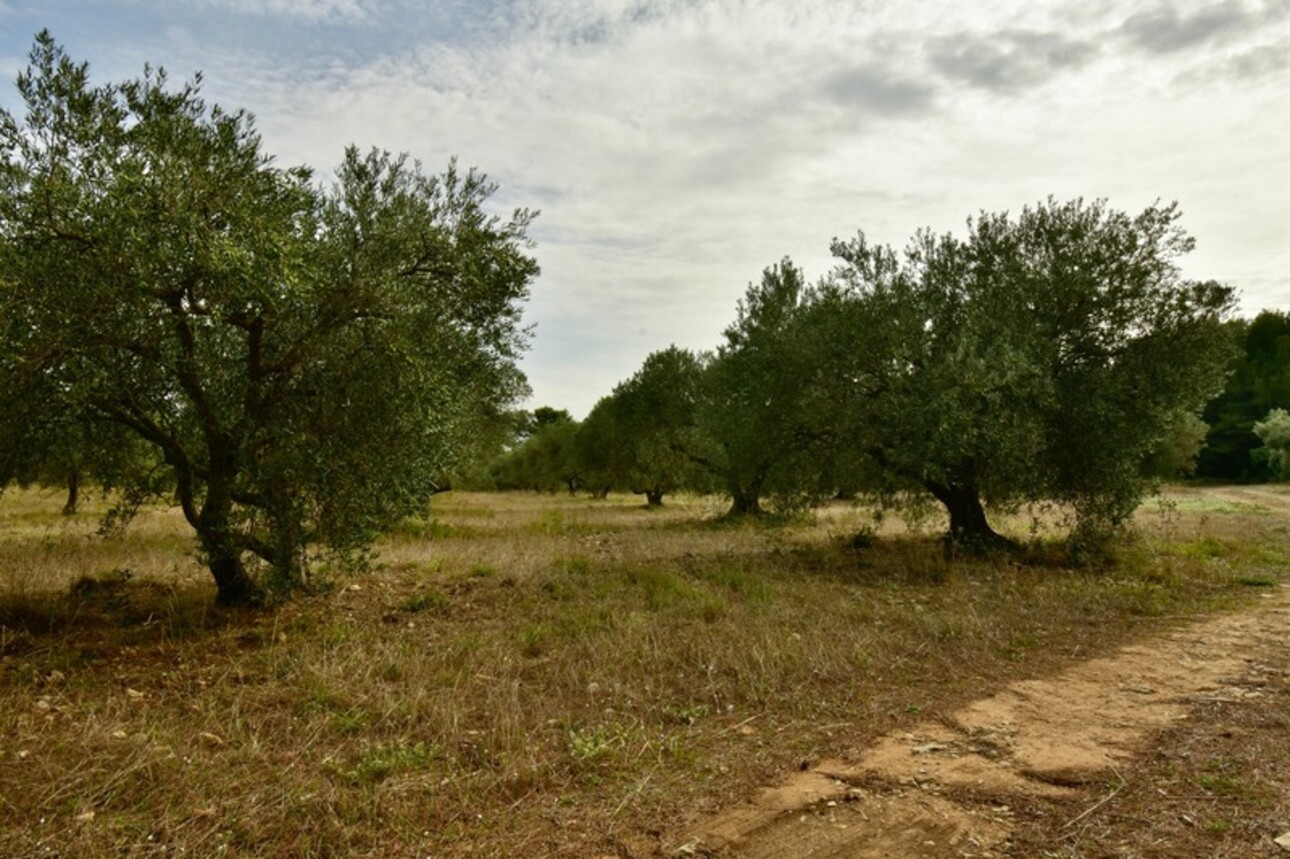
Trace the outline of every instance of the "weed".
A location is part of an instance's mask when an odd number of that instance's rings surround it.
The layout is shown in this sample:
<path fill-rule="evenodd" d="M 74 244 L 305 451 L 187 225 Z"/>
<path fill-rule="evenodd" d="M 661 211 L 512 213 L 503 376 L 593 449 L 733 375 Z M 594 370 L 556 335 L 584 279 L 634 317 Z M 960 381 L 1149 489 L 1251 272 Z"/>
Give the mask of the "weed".
<path fill-rule="evenodd" d="M 434 748 L 422 742 L 410 744 L 400 741 L 378 744 L 363 749 L 355 757 L 348 768 L 338 768 L 336 772 L 354 784 L 368 786 L 378 784 L 392 777 L 427 767 L 436 759 L 436 752 Z"/>
<path fill-rule="evenodd" d="M 449 598 L 441 591 L 436 588 L 430 587 L 410 597 L 400 604 L 399 608 L 405 612 L 416 613 L 432 610 L 438 611 L 446 609 L 450 603 Z"/>
<path fill-rule="evenodd" d="M 555 568 L 559 571 L 568 575 L 579 576 L 588 574 L 592 568 L 591 559 L 584 555 L 574 555 L 567 557 L 557 558 L 554 563 Z"/>
<path fill-rule="evenodd" d="M 568 750 L 575 763 L 584 767 L 604 765 L 626 742 L 626 733 L 621 726 L 614 724 L 607 724 L 570 730 L 568 737 Z"/>

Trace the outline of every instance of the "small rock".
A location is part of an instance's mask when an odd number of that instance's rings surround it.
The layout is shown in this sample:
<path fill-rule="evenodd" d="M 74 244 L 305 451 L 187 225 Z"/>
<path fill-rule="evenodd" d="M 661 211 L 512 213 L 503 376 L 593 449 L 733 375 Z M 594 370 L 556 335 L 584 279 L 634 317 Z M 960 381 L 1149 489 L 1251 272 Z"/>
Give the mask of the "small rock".
<path fill-rule="evenodd" d="M 50 710 L 52 706 L 50 700 L 47 698 L 39 698 L 33 705 L 37 710 L 46 711 Z"/>
<path fill-rule="evenodd" d="M 88 810 L 80 814 L 76 815 L 74 819 L 78 822 L 91 822 L 95 817 L 95 812 L 92 810 Z"/>
<path fill-rule="evenodd" d="M 362 590 L 362 586 L 356 583 L 350 585 L 345 589 L 352 592 L 357 592 Z"/>
<path fill-rule="evenodd" d="M 756 734 L 756 729 L 750 725 L 745 725 L 738 728 L 738 733 L 743 736 L 750 736 Z"/>
<path fill-rule="evenodd" d="M 145 698 L 145 692 L 126 687 L 125 693 L 128 699 L 135 700 L 141 700 Z"/>
<path fill-rule="evenodd" d="M 112 732 L 111 736 L 115 739 L 124 739 L 128 736 L 126 731 L 118 729 Z"/>
<path fill-rule="evenodd" d="M 1274 843 L 1285 851 L 1290 852 L 1290 832 L 1286 832 L 1274 840 Z"/>
<path fill-rule="evenodd" d="M 924 744 L 911 748 L 911 752 L 915 754 L 925 754 L 944 750 L 950 747 L 946 744 L 937 742 L 929 742 Z"/>

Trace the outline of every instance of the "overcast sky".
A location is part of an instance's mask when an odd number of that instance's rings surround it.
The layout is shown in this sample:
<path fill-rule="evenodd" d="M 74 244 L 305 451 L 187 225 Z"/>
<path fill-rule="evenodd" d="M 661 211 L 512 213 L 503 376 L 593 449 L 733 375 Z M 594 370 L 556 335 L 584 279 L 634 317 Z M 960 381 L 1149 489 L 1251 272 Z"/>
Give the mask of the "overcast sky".
<path fill-rule="evenodd" d="M 1137 211 L 1157 200 L 1178 200 L 1198 245 L 1183 267 L 1189 277 L 1220 279 L 1241 289 L 1243 313 L 1290 308 L 1290 0 L 897 2 L 890 0 L 23 0 L 0 0 L 0 105 L 15 106 L 13 83 L 37 30 L 45 26 L 99 81 L 137 76 L 147 61 L 181 78 L 203 70 L 209 99 L 251 111 L 278 162 L 331 169 L 348 143 L 409 152 L 437 172 L 453 154 L 500 182 L 499 203 L 542 210 L 533 232 L 543 273 L 534 287 L 526 318 L 537 327 L 525 368 L 537 403 L 565 407 L 579 417 L 657 348 L 715 346 L 743 291 L 765 266 L 789 255 L 814 279 L 829 269 L 828 240 L 861 230 L 876 241 L 902 245 L 919 226 L 956 232 L 975 211 L 1018 210 L 1047 196 L 1105 198 L 1116 208 Z"/>

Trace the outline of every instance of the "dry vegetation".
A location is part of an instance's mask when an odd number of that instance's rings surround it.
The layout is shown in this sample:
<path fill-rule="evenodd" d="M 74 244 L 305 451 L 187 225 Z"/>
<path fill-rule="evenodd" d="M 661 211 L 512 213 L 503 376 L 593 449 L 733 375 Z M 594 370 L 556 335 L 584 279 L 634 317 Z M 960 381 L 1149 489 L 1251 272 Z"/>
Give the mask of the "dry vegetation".
<path fill-rule="evenodd" d="M 443 496 L 427 522 L 412 522 L 384 543 L 373 571 L 270 611 L 219 612 L 181 521 L 171 511 L 147 511 L 122 539 L 96 539 L 94 509 L 64 522 L 54 493 L 8 493 L 0 505 L 0 856 L 236 855 L 277 856 L 647 856 L 665 852 L 683 825 L 805 761 L 839 752 L 993 690 L 1009 679 L 1039 674 L 1183 619 L 1236 605 L 1283 576 L 1290 536 L 1283 511 L 1227 493 L 1187 490 L 1144 506 L 1134 537 L 1112 569 L 1067 570 L 1056 547 L 1038 541 L 1024 561 L 947 560 L 931 531 L 886 522 L 877 541 L 851 539 L 871 521 L 864 509 L 840 504 L 788 524 L 722 523 L 716 500 L 682 499 L 657 512 L 622 496 L 602 501 L 516 494 Z M 1053 842 L 1035 828 L 1023 834 L 1022 851 L 1046 843 L 1055 856 L 1100 855 L 1101 842 Z M 1277 799 L 1253 781 L 1240 800 L 1273 814 Z M 1163 776 L 1208 790 L 1201 777 L 1160 759 Z M 1124 813 L 1129 818 L 1153 813 L 1149 804 Z M 1224 764 L 1212 784 L 1226 791 Z"/>

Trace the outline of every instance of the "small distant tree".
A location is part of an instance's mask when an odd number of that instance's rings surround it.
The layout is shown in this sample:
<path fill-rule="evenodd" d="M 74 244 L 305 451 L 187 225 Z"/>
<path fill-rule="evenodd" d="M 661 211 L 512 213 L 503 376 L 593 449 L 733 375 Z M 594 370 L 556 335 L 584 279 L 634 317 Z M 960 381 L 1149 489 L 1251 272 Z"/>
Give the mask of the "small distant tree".
<path fill-rule="evenodd" d="M 168 485 L 164 464 L 145 443 L 119 426 L 105 421 L 73 420 L 66 414 L 50 414 L 41 403 L 41 415 L 33 424 L 17 420 L 10 411 L 10 421 L 0 422 L 0 488 L 12 483 L 24 486 L 35 484 L 62 487 L 66 494 L 61 513 L 70 517 L 78 512 L 84 489 L 92 485 L 115 494 L 116 504 L 111 513 L 113 522 L 125 522 L 135 507 Z M 22 410 L 25 404 L 15 403 L 15 409 Z"/>
<path fill-rule="evenodd" d="M 599 401 L 582 425 L 578 437 L 579 455 L 593 483 L 597 474 L 606 483 L 623 487 L 635 494 L 644 495 L 648 506 L 661 506 L 665 495 L 686 487 L 696 487 L 704 483 L 687 451 L 696 452 L 694 423 L 703 371 L 702 360 L 692 353 L 673 346 L 649 355 L 634 376 L 616 386 L 612 394 Z"/>
<path fill-rule="evenodd" d="M 523 388 L 514 360 L 527 341 L 519 312 L 538 267 L 528 252 L 528 211 L 502 219 L 486 210 L 494 186 L 475 171 L 428 175 L 407 157 L 348 149 L 331 186 L 321 188 L 306 169 L 282 169 L 265 153 L 249 116 L 206 104 L 197 81 L 173 88 L 160 70 L 120 83 L 91 86 L 86 65 L 74 63 L 47 33 L 40 33 L 17 85 L 26 116 L 0 112 L 0 403 L 33 406 L 5 414 L 7 438 L 39 446 L 45 416 L 112 424 L 148 446 L 165 465 L 182 513 L 193 529 L 224 604 L 255 601 L 266 582 L 287 588 L 304 581 L 311 551 L 354 557 L 389 523 L 422 510 L 444 474 L 470 453 L 482 422 L 503 411 Z"/>
<path fill-rule="evenodd" d="M 579 425 L 565 410 L 539 409 L 538 414 L 549 415 L 550 419 L 536 423 L 524 442 L 504 455 L 492 468 L 494 479 L 500 489 L 530 489 L 534 491 L 554 491 L 563 486 L 572 495 L 582 488 L 584 481 L 575 446 Z"/>
<path fill-rule="evenodd" d="M 1269 472 L 1278 480 L 1290 479 L 1290 413 L 1283 409 L 1272 409 L 1264 419 L 1254 425 L 1254 432 L 1263 443 L 1263 447 L 1255 450 L 1266 462 Z"/>

